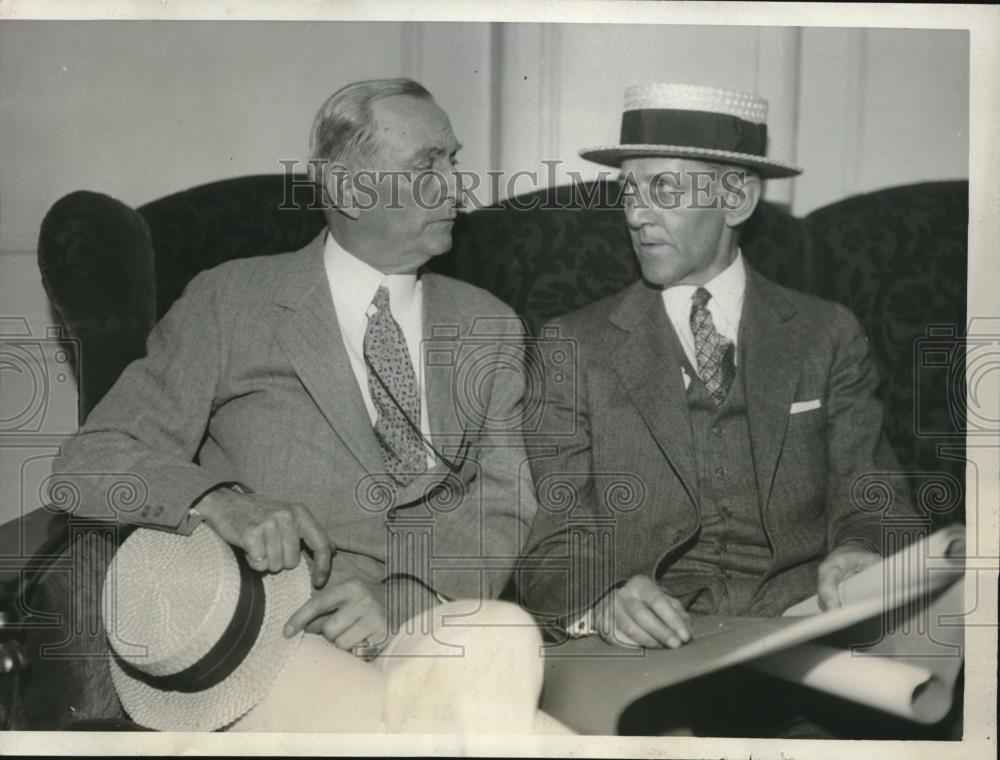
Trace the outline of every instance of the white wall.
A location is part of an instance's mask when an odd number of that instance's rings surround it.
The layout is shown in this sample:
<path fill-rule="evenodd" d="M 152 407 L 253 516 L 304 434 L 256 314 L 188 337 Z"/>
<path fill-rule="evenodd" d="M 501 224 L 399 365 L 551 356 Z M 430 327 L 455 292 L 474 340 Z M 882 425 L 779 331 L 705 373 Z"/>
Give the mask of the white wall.
<path fill-rule="evenodd" d="M 624 89 L 630 84 L 654 81 L 688 82 L 755 92 L 769 100 L 769 153 L 806 169 L 799 179 L 768 182 L 766 199 L 788 205 L 799 215 L 850 195 L 899 184 L 968 177 L 968 34 L 963 31 L 698 26 L 572 25 L 502 25 L 500 168 L 508 172 L 531 166 L 543 174 L 542 158 L 562 158 L 566 172 L 573 170 L 590 179 L 601 169 L 577 156 L 579 148 L 617 143 Z"/>
<path fill-rule="evenodd" d="M 542 159 L 563 159 L 566 167 L 591 177 L 600 169 L 576 156 L 579 148 L 617 141 L 623 92 L 629 83 L 660 80 L 694 82 L 754 91 L 769 99 L 771 154 L 804 165 L 807 174 L 793 182 L 771 183 L 768 196 L 804 212 L 852 193 L 918 180 L 967 176 L 968 36 L 960 31 L 634 25 L 305 22 L 7 22 L 0 25 L 0 252 L 33 250 L 42 215 L 59 196 L 81 187 L 100 190 L 137 205 L 188 186 L 225 177 L 279 170 L 278 159 L 303 157 L 311 118 L 325 96 L 346 82 L 361 78 L 407 74 L 425 83 L 449 113 L 463 147 L 462 169 L 543 170 Z"/>
<path fill-rule="evenodd" d="M 756 92 L 771 102 L 770 138 L 775 154 L 789 156 L 794 139 L 794 92 L 798 32 L 794 29 L 735 27 L 700 27 L 572 24 L 568 25 L 502 25 L 502 91 L 501 168 L 505 171 L 538 167 L 542 158 L 564 160 L 564 174 L 573 171 L 586 178 L 596 177 L 602 168 L 576 155 L 583 147 L 612 144 L 618 142 L 624 91 L 629 84 L 657 81 L 688 82 Z M 770 198 L 787 203 L 790 197 L 788 185 L 769 188 Z M 504 110 L 502 105 L 514 100 L 518 106 Z"/>
<path fill-rule="evenodd" d="M 966 31 L 879 29 L 805 29 L 802 34 L 797 140 L 797 159 L 808 172 L 796 181 L 793 210 L 800 214 L 848 196 L 890 186 L 930 180 L 968 178 L 969 128 L 969 37 Z"/>
<path fill-rule="evenodd" d="M 545 182 L 543 159 L 562 159 L 564 168 L 591 178 L 600 168 L 576 157 L 580 148 L 617 141 L 624 87 L 644 81 L 684 81 L 755 91 L 770 100 L 771 153 L 807 168 L 802 178 L 770 183 L 766 196 L 803 213 L 851 194 L 907 182 L 968 176 L 968 38 L 965 32 L 639 25 L 303 22 L 5 22 L 0 23 L 0 317 L 22 317 L 38 336 L 52 323 L 34 257 L 42 215 L 63 194 L 83 188 L 105 192 L 134 206 L 200 183 L 243 174 L 280 171 L 279 159 L 304 158 L 312 115 L 326 96 L 342 85 L 361 78 L 407 75 L 424 82 L 449 114 L 463 147 L 461 169 L 474 172 L 536 170 Z M 0 361 L 0 522 L 39 504 L 37 489 L 63 432 L 74 427 L 75 392 L 71 383 L 54 383 L 49 406 L 49 436 L 13 436 L 3 431 L 25 403 L 23 374 L 15 379 Z"/>
<path fill-rule="evenodd" d="M 484 163 L 488 147 L 481 120 L 482 102 L 467 95 L 485 87 L 488 68 L 477 75 L 464 70 L 485 53 L 488 26 L 455 24 L 427 28 L 411 23 L 114 22 L 3 22 L 0 31 L 0 251 L 33 249 L 42 215 L 63 194 L 82 188 L 106 192 L 134 206 L 199 183 L 232 176 L 281 171 L 278 160 L 306 157 L 311 120 L 322 101 L 341 85 L 359 79 L 407 74 L 423 69 L 458 131 L 468 133 L 465 159 L 473 165 Z M 422 45 L 435 43 L 444 35 L 451 66 L 420 65 Z"/>

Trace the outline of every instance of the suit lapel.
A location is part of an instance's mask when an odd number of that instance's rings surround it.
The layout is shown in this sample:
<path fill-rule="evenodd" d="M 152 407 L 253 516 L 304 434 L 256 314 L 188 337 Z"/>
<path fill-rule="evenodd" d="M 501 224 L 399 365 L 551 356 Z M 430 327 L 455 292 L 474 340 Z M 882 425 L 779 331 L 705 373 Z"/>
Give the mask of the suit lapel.
<path fill-rule="evenodd" d="M 465 328 L 461 311 L 445 281 L 433 275 L 424 275 L 422 279 L 423 295 L 423 321 L 424 339 L 422 344 L 420 361 L 423 366 L 424 380 L 431 436 L 433 444 L 450 459 L 464 436 L 464 424 L 455 405 L 463 403 L 462 389 L 458 387 L 453 390 L 454 380 L 469 347 L 466 340 L 464 350 L 462 338 Z"/>
<path fill-rule="evenodd" d="M 466 455 L 464 424 L 455 406 L 463 401 L 453 396 L 453 381 L 463 359 L 462 338 L 464 326 L 463 315 L 445 281 L 431 274 L 424 274 L 422 278 L 423 320 L 424 339 L 421 344 L 419 362 L 422 366 L 431 442 L 435 449 L 455 464 Z M 398 491 L 396 501 L 399 506 L 413 505 L 421 502 L 452 470 L 436 454 L 434 466 L 417 478 L 412 483 Z M 455 393 L 461 393 L 461 387 L 456 387 Z"/>
<path fill-rule="evenodd" d="M 381 473 L 384 469 L 383 461 L 360 390 L 342 339 L 323 262 L 324 233 L 296 255 L 296 266 L 284 281 L 276 285 L 276 302 L 288 312 L 286 318 L 278 330 L 278 338 L 301 381 L 323 415 L 362 466 L 370 473 Z"/>
<path fill-rule="evenodd" d="M 809 337 L 801 332 L 792 318 L 796 309 L 775 285 L 748 268 L 746 293 L 740 327 L 740 361 L 745 369 L 744 379 L 750 440 L 761 507 L 766 510 L 779 454 L 781 450 L 800 371 L 801 358 Z"/>
<path fill-rule="evenodd" d="M 669 347 L 668 333 L 672 328 L 662 303 L 661 292 L 639 282 L 631 291 L 611 317 L 611 321 L 628 334 L 612 349 L 612 361 L 626 391 L 665 456 L 695 504 L 698 500 L 696 469 L 692 453 L 691 422 L 679 359 Z"/>

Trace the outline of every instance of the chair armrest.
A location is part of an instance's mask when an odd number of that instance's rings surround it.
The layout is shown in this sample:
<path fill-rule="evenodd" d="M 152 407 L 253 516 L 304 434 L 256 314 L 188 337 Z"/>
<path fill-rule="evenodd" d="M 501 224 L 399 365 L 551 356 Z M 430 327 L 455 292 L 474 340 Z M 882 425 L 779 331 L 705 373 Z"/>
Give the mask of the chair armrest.
<path fill-rule="evenodd" d="M 38 262 L 44 287 L 72 339 L 79 342 L 75 369 L 80 390 L 80 419 L 84 418 L 116 380 L 126 365 L 145 354 L 145 340 L 156 319 L 155 263 L 150 231 L 141 215 L 127 205 L 100 193 L 77 191 L 57 200 L 42 221 L 38 244 Z M 86 365 L 86 372 L 80 370 L 80 361 Z"/>
<path fill-rule="evenodd" d="M 109 650 L 100 614 L 100 593 L 108 563 L 121 532 L 118 526 L 49 512 L 48 536 L 37 550 L 21 564 L 20 571 L 0 585 L 0 613 L 5 623 L 0 629 L 1 650 L 10 660 L 10 674 L 0 675 L 0 719 L 8 728 L 53 730 L 78 720 L 125 719 L 111 681 L 108 663 Z M 5 530 L 24 531 L 24 521 L 38 519 L 29 515 L 5 526 Z"/>

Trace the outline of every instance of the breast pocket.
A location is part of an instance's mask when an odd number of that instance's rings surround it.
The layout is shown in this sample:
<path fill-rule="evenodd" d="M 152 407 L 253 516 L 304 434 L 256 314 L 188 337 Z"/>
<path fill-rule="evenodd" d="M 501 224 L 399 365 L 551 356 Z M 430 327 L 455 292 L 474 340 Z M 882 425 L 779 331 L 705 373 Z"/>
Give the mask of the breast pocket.
<path fill-rule="evenodd" d="M 799 462 L 807 462 L 814 465 L 820 465 L 825 462 L 826 450 L 826 437 L 827 417 L 826 408 L 821 408 L 789 415 L 788 423 L 783 450 L 783 458 Z"/>
<path fill-rule="evenodd" d="M 789 432 L 796 430 L 808 430 L 825 427 L 827 422 L 827 413 L 825 407 L 820 407 L 815 409 L 789 414 L 789 419 L 788 428 Z"/>

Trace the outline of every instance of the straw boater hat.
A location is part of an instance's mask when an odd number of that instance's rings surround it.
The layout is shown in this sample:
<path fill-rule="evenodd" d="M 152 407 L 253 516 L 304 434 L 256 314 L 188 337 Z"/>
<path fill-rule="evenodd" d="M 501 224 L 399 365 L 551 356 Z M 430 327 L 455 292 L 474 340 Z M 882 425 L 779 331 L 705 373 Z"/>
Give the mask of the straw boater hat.
<path fill-rule="evenodd" d="M 619 166 L 627 158 L 648 157 L 674 157 L 704 160 L 749 168 L 766 178 L 790 177 L 802 173 L 801 169 L 766 157 L 767 137 L 767 101 L 751 94 L 716 88 L 686 84 L 654 83 L 627 88 L 619 145 L 598 147 L 580 151 L 583 158 L 608 166 Z"/>
<path fill-rule="evenodd" d="M 137 724 L 160 730 L 213 731 L 234 722 L 262 699 L 301 640 L 301 634 L 285 640 L 281 630 L 293 612 L 310 598 L 311 586 L 304 558 L 295 569 L 273 574 L 256 572 L 248 566 L 243 552 L 228 545 L 209 527 L 201 523 L 189 537 L 148 529 L 138 529 L 123 543 L 114 557 L 105 580 L 102 611 L 113 653 L 111 675 L 123 707 Z"/>

